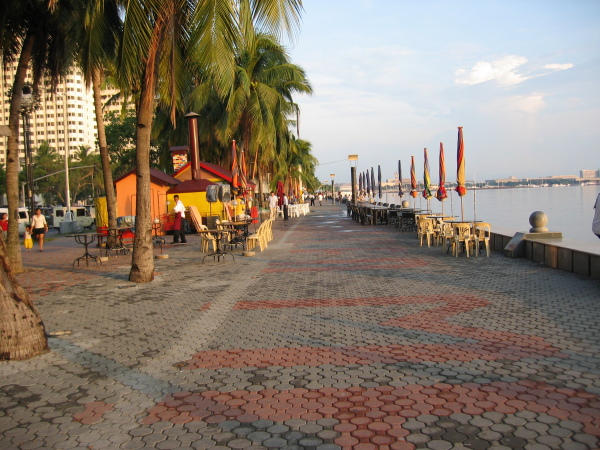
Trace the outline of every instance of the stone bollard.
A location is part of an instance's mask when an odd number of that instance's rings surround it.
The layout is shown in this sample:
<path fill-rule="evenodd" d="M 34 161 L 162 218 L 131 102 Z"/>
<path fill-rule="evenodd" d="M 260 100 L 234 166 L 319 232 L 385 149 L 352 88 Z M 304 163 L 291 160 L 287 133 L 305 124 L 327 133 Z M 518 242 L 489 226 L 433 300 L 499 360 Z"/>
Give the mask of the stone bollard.
<path fill-rule="evenodd" d="M 405 208 L 409 208 L 410 206 L 410 202 L 408 200 L 404 200 L 403 202 L 402 200 L 402 207 Z"/>
<path fill-rule="evenodd" d="M 525 241 L 529 239 L 531 240 L 550 239 L 558 239 L 562 238 L 562 232 L 550 232 L 546 226 L 548 222 L 548 217 L 543 211 L 534 211 L 529 218 L 529 222 L 532 228 L 529 229 L 529 233 L 524 233 L 522 232 L 516 233 L 503 250 L 504 255 L 510 257 L 522 257 L 526 256 L 525 247 Z M 541 257 L 541 261 L 537 262 L 543 262 L 543 257 Z"/>
<path fill-rule="evenodd" d="M 544 212 L 540 211 L 536 211 L 531 214 L 529 218 L 529 222 L 532 227 L 529 231 L 532 233 L 539 233 L 546 232 L 549 230 L 546 226 L 548 222 L 548 217 Z"/>

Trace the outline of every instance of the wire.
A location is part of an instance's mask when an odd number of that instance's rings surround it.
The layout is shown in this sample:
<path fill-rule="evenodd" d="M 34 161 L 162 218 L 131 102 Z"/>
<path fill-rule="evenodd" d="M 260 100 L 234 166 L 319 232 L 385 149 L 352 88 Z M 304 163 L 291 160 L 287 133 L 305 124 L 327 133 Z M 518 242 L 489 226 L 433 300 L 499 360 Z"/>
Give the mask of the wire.
<path fill-rule="evenodd" d="M 346 161 L 347 159 L 348 158 L 340 160 L 339 160 L 331 162 L 323 163 L 319 163 L 316 165 L 324 165 L 331 164 L 339 162 Z"/>

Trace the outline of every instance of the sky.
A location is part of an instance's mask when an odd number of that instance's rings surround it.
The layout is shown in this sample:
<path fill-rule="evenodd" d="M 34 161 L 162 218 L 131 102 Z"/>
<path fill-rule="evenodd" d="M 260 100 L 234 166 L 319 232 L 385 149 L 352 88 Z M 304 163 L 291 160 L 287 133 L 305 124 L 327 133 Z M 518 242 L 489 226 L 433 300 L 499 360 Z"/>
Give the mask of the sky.
<path fill-rule="evenodd" d="M 293 61 L 305 70 L 314 92 L 312 96 L 301 95 L 295 98 L 301 109 L 300 137 L 311 142 L 313 155 L 320 161 L 315 175 L 323 182 L 331 181 L 330 174 L 335 174 L 335 183 L 350 182 L 349 154 L 358 154 L 357 172 L 381 165 L 383 179 L 394 178 L 400 159 L 403 178 L 409 178 L 410 156 L 415 155 L 417 177 L 422 180 L 424 147 L 428 149 L 432 181 L 436 183 L 440 142 L 444 143 L 447 181 L 455 181 L 458 127 L 463 126 L 467 180 L 478 180 L 514 177 L 520 178 L 559 175 L 578 175 L 581 169 L 600 169 L 600 0 L 303 0 L 304 10 L 300 32 L 288 49 Z"/>

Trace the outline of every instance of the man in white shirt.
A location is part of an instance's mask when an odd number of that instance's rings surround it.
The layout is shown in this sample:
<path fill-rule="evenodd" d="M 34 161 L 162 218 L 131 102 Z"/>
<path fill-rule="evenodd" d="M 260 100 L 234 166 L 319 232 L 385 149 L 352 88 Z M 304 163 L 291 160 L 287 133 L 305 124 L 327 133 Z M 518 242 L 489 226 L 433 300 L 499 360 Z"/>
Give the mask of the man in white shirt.
<path fill-rule="evenodd" d="M 182 222 L 185 218 L 185 212 L 186 208 L 180 199 L 178 195 L 174 195 L 174 200 L 176 204 L 173 210 L 175 213 L 174 229 L 174 233 L 173 244 L 177 244 L 181 241 L 182 245 L 183 244 L 187 243 L 185 236 L 185 231 Z"/>
<path fill-rule="evenodd" d="M 284 221 L 287 221 L 289 217 L 288 214 L 288 204 L 289 204 L 287 195 L 284 192 L 283 199 L 283 211 Z"/>
<path fill-rule="evenodd" d="M 275 219 L 277 214 L 278 199 L 274 192 L 271 192 L 269 198 L 269 200 L 270 218 Z"/>

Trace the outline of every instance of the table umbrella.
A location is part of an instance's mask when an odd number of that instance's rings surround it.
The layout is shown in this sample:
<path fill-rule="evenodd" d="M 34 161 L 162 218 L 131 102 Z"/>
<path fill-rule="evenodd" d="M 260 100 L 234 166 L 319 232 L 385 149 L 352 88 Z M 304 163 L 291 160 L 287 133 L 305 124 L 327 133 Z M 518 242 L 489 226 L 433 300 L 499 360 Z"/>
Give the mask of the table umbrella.
<path fill-rule="evenodd" d="M 424 189 L 422 193 L 424 199 L 429 200 L 432 196 L 430 188 L 431 184 L 430 175 L 430 171 L 428 159 L 428 154 L 426 147 L 424 150 Z"/>
<path fill-rule="evenodd" d="M 462 127 L 458 127 L 457 157 L 457 186 L 455 189 L 458 193 L 461 199 L 461 220 L 464 220 L 464 214 L 463 197 L 467 194 L 465 177 L 466 175 L 465 169 L 464 146 Z"/>
<path fill-rule="evenodd" d="M 239 162 L 240 170 L 240 174 L 239 176 L 242 187 L 246 192 L 248 184 L 247 181 L 247 176 L 246 167 L 245 154 L 244 150 L 242 150 L 240 156 L 240 164 Z"/>
<path fill-rule="evenodd" d="M 370 171 L 366 170 L 365 174 L 365 178 L 366 188 L 365 186 L 366 195 L 369 196 L 370 194 L 370 181 L 369 172 Z"/>
<path fill-rule="evenodd" d="M 359 192 L 361 192 L 363 189 L 363 180 L 362 173 L 360 173 L 358 179 L 359 188 Z"/>
<path fill-rule="evenodd" d="M 372 195 L 374 198 L 375 194 L 375 181 L 374 170 L 372 166 L 371 168 L 371 189 Z"/>
<path fill-rule="evenodd" d="M 239 167 L 237 157 L 237 153 L 236 142 L 234 139 L 232 142 L 232 149 L 231 164 L 232 170 L 231 168 L 232 176 L 232 187 L 235 191 L 239 188 L 238 187 Z"/>
<path fill-rule="evenodd" d="M 379 164 L 378 167 L 378 189 L 379 199 L 381 202 L 382 198 L 382 188 L 381 181 L 382 183 L 381 173 L 381 169 Z"/>
<path fill-rule="evenodd" d="M 398 194 L 400 198 L 401 199 L 403 195 L 402 180 L 401 162 L 402 161 L 398 160 L 398 168 L 399 186 L 399 190 Z"/>
<path fill-rule="evenodd" d="M 415 200 L 414 200 L 417 196 L 418 195 L 417 190 L 417 182 L 415 169 L 414 156 L 411 156 L 411 168 L 410 172 L 411 176 L 411 189 L 410 194 L 413 198 L 413 209 L 415 206 Z"/>
<path fill-rule="evenodd" d="M 280 179 L 277 183 L 277 190 L 276 194 L 278 198 L 278 204 L 279 206 L 283 206 L 284 188 L 283 183 Z"/>
<path fill-rule="evenodd" d="M 446 190 L 444 186 L 445 182 L 445 168 L 444 151 L 443 144 L 444 143 L 440 142 L 439 159 L 439 182 L 438 189 L 436 193 L 436 197 L 442 204 L 442 215 L 444 212 L 444 206 L 443 201 L 447 198 L 447 194 Z"/>

